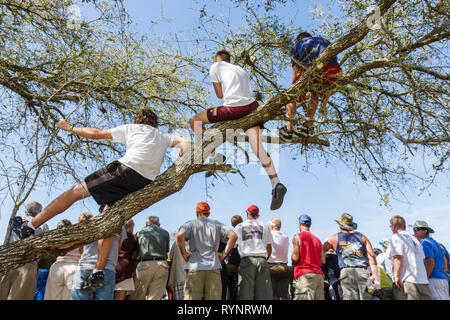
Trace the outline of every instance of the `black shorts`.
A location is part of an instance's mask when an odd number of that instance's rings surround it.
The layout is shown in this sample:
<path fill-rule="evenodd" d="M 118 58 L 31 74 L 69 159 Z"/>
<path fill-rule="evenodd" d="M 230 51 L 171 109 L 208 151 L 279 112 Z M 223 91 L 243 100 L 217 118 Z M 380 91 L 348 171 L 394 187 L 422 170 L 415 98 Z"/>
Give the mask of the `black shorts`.
<path fill-rule="evenodd" d="M 118 161 L 113 161 L 113 162 L 89 175 L 84 180 L 91 195 L 99 205 L 106 205 L 111 206 L 116 202 L 128 194 L 136 191 L 144 187 L 152 181 L 152 180 L 147 179 L 132 169 L 123 164 Z"/>

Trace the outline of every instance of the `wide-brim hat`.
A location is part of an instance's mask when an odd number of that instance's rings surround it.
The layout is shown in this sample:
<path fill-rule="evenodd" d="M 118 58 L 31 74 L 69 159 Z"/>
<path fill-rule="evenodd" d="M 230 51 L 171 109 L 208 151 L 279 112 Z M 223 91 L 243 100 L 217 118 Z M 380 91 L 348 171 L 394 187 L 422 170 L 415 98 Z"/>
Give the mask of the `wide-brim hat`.
<path fill-rule="evenodd" d="M 417 228 L 424 228 L 428 229 L 429 233 L 434 233 L 435 231 L 430 227 L 429 227 L 427 222 L 421 220 L 417 220 L 413 225 L 409 225 L 410 227 Z"/>
<path fill-rule="evenodd" d="M 357 229 L 357 223 L 355 223 L 353 222 L 353 218 L 350 214 L 346 213 L 343 213 L 340 218 L 339 220 L 335 220 L 341 228 L 348 231 L 352 231 Z"/>

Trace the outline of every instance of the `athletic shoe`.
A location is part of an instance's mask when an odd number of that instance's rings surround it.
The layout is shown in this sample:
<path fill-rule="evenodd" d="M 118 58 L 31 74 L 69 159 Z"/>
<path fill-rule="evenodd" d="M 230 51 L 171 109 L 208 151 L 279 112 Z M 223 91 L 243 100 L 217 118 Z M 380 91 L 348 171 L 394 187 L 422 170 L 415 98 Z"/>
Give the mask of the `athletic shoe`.
<path fill-rule="evenodd" d="M 21 239 L 27 238 L 35 233 L 33 229 L 27 225 L 28 221 L 24 220 L 19 216 L 18 216 L 9 220 L 9 224 L 16 235 Z"/>
<path fill-rule="evenodd" d="M 291 141 L 293 137 L 293 132 L 288 131 L 286 127 L 281 127 L 283 128 L 279 129 L 279 135 L 283 140 L 287 141 Z"/>
<path fill-rule="evenodd" d="M 299 127 L 293 128 L 293 132 L 298 136 L 302 138 L 304 138 L 313 134 L 314 132 L 314 128 L 311 126 L 306 126 L 304 123 L 303 125 Z"/>
<path fill-rule="evenodd" d="M 210 159 L 209 163 L 211 164 L 215 163 L 220 164 L 224 164 L 226 161 L 226 157 L 220 153 L 216 153 L 215 155 L 210 157 Z M 212 176 L 212 172 L 211 174 L 208 170 L 206 173 L 205 171 L 205 177 L 209 177 Z"/>
<path fill-rule="evenodd" d="M 272 200 L 270 208 L 271 210 L 275 210 L 281 207 L 285 193 L 286 193 L 287 189 L 282 183 L 278 183 L 274 189 L 272 191 Z"/>
<path fill-rule="evenodd" d="M 81 290 L 84 291 L 88 292 L 92 292 L 96 291 L 97 288 L 100 288 L 104 286 L 104 272 L 102 271 L 98 271 L 90 274 L 85 280 L 81 287 Z"/>

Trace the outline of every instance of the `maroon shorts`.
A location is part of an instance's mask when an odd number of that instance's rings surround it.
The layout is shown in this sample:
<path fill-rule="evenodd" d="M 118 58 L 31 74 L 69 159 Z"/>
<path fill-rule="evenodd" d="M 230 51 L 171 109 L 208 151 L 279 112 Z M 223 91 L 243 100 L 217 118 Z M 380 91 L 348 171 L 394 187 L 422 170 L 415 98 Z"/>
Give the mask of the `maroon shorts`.
<path fill-rule="evenodd" d="M 257 108 L 259 105 L 257 101 L 255 101 L 248 105 L 236 107 L 222 106 L 207 109 L 207 117 L 210 123 L 214 123 L 223 121 L 234 120 L 241 118 L 247 115 Z M 264 129 L 264 122 L 256 124 L 259 128 Z"/>
<path fill-rule="evenodd" d="M 341 66 L 336 66 L 329 64 L 323 69 L 323 70 L 320 75 L 313 83 L 330 84 L 337 81 L 340 73 L 343 70 L 339 67 Z M 293 84 L 299 80 L 303 74 L 306 70 L 307 69 L 301 68 L 300 67 L 300 71 L 297 73 L 295 78 L 292 83 Z M 296 101 L 299 103 L 306 101 L 306 95 L 301 95 Z M 310 66 L 304 66 L 307 68 Z"/>

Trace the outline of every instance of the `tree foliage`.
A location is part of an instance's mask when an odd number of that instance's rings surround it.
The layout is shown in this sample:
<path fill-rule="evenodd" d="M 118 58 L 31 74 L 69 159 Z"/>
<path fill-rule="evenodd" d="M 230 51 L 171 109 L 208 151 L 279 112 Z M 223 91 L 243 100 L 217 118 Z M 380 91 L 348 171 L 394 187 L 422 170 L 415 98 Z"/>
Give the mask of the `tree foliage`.
<path fill-rule="evenodd" d="M 207 5 L 199 2 L 199 20 L 188 55 L 173 49 L 168 39 L 139 37 L 130 30 L 130 21 L 120 1 L 109 2 L 107 7 L 96 1 L 86 1 L 102 14 L 91 22 L 82 21 L 79 28 L 72 29 L 67 26 L 67 8 L 73 3 L 66 1 L 0 1 L 3 19 L 0 25 L 1 39 L 0 81 L 2 98 L 1 122 L 4 159 L 0 158 L 2 173 L 8 187 L 2 191 L 13 197 L 18 208 L 39 177 L 46 184 L 54 177 L 71 173 L 75 176 L 84 173 L 82 159 L 95 161 L 97 167 L 112 153 L 121 152 L 108 143 L 95 143 L 71 136 L 58 136 L 54 121 L 69 114 L 76 123 L 86 126 L 108 127 L 130 119 L 133 110 L 145 106 L 153 107 L 161 116 L 163 125 L 168 131 L 187 126 L 187 116 L 208 106 L 207 92 L 203 84 L 213 51 L 224 48 L 231 51 L 233 61 L 250 72 L 254 88 L 263 93 L 264 103 L 250 115 L 234 121 L 214 125 L 210 130 L 217 130 L 223 137 L 227 128 L 244 130 L 262 121 L 269 121 L 269 127 L 280 127 L 285 119 L 284 106 L 309 90 L 325 89 L 313 81 L 334 55 L 338 55 L 343 71 L 339 81 L 331 87 L 335 92 L 330 101 L 327 115 L 310 119 L 316 126 L 314 137 L 291 144 L 283 143 L 294 155 L 301 151 L 307 157 L 327 164 L 342 161 L 353 168 L 363 180 L 373 181 L 385 201 L 406 182 L 419 179 L 427 187 L 437 174 L 448 170 L 449 144 L 448 58 L 446 50 L 448 38 L 448 1 L 406 1 L 384 0 L 372 8 L 370 1 L 342 0 L 339 15 L 318 7 L 312 9 L 320 24 L 311 33 L 329 38 L 333 42 L 296 84 L 283 88 L 283 79 L 290 77 L 289 50 L 297 33 L 304 29 L 278 15 L 277 8 L 292 3 L 284 0 L 232 0 L 227 4 L 239 8 L 243 26 L 235 27 L 230 16 L 211 14 Z M 182 188 L 191 174 L 206 170 L 236 171 L 227 166 L 205 165 L 188 161 L 212 145 L 210 140 L 193 146 L 193 152 L 185 155 L 146 188 L 126 197 L 87 225 L 58 230 L 0 247 L 0 274 L 40 256 L 43 252 L 69 248 L 115 234 L 126 219 Z M 426 176 L 415 174 L 410 161 L 413 154 L 434 162 L 425 164 Z M 304 113 L 300 107 L 294 121 L 305 121 Z M 328 143 L 313 143 L 319 138 Z"/>

